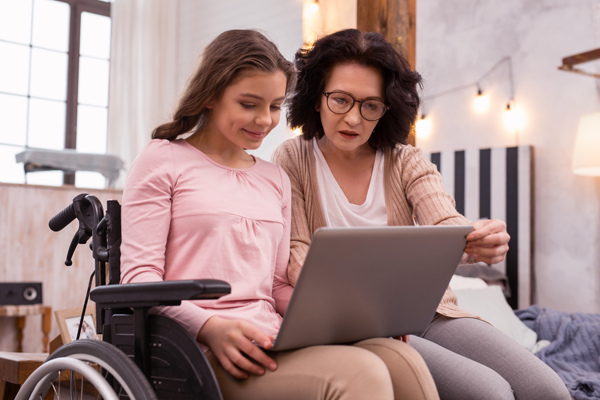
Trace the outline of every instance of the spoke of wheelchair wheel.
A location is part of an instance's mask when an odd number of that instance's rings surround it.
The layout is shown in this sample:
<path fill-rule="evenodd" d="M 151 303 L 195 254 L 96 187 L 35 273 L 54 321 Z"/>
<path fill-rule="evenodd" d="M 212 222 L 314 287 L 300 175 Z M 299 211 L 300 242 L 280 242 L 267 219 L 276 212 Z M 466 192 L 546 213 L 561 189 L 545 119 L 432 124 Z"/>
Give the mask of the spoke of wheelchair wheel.
<path fill-rule="evenodd" d="M 56 387 L 54 383 L 55 382 L 51 382 L 51 386 L 54 392 L 58 398 L 60 397 L 56 389 Z"/>
<path fill-rule="evenodd" d="M 70 400 L 74 400 L 74 388 L 73 388 L 75 385 L 75 391 L 76 389 L 76 383 L 74 375 L 74 371 L 71 371 L 70 376 Z"/>

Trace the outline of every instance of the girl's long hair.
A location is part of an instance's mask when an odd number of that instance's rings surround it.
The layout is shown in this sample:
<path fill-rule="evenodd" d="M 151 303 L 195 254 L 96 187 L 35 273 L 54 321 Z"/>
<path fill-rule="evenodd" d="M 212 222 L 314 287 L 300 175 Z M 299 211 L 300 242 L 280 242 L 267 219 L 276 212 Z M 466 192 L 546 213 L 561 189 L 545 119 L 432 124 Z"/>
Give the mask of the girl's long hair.
<path fill-rule="evenodd" d="M 210 102 L 218 100 L 222 95 L 225 89 L 241 71 L 274 73 L 281 70 L 286 76 L 286 94 L 292 91 L 295 80 L 295 70 L 293 64 L 284 58 L 275 45 L 260 32 L 253 30 L 230 30 L 221 34 L 206 47 L 199 67 L 189 80 L 176 108 L 172 121 L 158 126 L 152 133 L 152 139 L 166 139 L 171 141 L 183 134 L 202 130 L 206 126 L 208 109 L 206 107 Z"/>

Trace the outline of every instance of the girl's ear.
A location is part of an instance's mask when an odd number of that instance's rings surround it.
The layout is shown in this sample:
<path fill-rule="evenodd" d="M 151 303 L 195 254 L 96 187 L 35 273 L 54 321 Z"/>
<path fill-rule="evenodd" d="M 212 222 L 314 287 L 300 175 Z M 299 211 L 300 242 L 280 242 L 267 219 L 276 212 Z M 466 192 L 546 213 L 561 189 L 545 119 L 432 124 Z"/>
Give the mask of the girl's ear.
<path fill-rule="evenodd" d="M 314 109 L 318 112 L 320 112 L 320 104 L 318 103 L 316 103 L 314 108 L 316 108 Z"/>

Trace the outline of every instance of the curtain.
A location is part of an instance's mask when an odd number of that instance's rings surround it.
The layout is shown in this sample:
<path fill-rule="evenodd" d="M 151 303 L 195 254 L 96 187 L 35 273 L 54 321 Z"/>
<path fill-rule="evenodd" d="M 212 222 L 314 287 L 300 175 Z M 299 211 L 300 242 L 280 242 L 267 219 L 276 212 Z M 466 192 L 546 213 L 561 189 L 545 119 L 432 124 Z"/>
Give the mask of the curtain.
<path fill-rule="evenodd" d="M 177 82 L 177 33 L 179 0 L 115 0 L 111 9 L 112 26 L 109 105 L 108 116 L 108 153 L 118 155 L 124 162 L 124 169 L 116 183 L 117 188 L 123 188 L 127 171 L 143 146 L 151 140 L 151 133 L 156 126 L 169 120 L 176 105 L 178 91 Z"/>

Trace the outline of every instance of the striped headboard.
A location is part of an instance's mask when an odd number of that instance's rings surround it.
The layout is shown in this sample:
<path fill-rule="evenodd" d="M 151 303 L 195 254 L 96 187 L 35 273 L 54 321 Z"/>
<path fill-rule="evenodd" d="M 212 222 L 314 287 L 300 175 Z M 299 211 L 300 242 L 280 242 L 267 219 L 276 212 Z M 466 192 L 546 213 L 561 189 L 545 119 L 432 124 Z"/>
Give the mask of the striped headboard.
<path fill-rule="evenodd" d="M 532 221 L 533 149 L 530 145 L 506 148 L 470 149 L 458 151 L 449 151 L 424 154 L 436 165 L 442 176 L 445 188 L 455 198 L 457 211 L 471 220 L 490 218 L 506 220 L 508 233 L 511 237 L 507 258 L 501 263 L 493 266 L 508 276 L 511 294 L 508 302 L 512 308 L 525 308 L 532 304 L 534 283 L 532 252 L 533 225 Z"/>

